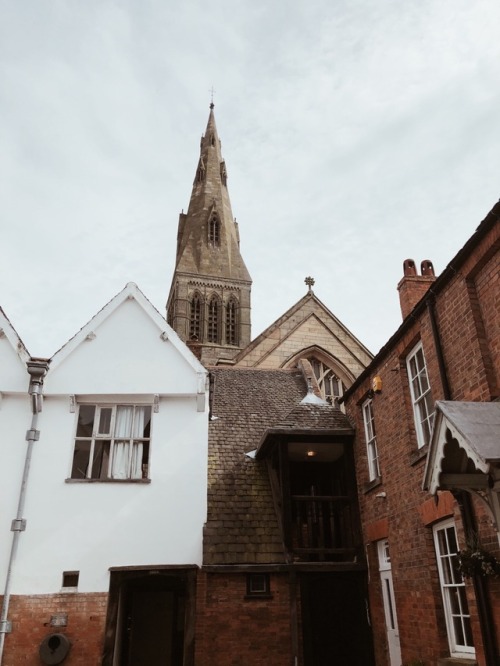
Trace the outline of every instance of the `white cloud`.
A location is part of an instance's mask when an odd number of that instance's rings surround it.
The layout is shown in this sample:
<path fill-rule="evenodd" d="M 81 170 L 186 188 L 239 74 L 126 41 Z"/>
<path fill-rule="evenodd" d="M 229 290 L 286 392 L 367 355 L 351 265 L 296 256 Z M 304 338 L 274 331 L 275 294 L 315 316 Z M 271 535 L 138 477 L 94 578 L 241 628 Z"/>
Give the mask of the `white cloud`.
<path fill-rule="evenodd" d="M 228 169 L 233 211 L 240 224 L 242 251 L 253 277 L 253 328 L 255 335 L 305 293 L 304 276 L 316 276 L 316 293 L 370 349 L 378 349 L 400 322 L 396 286 L 405 257 L 431 258 L 440 272 L 498 198 L 500 43 L 497 36 L 500 7 L 495 0 L 352 1 L 292 0 L 287 3 L 232 1 L 167 3 L 156 0 L 90 0 L 86 2 L 29 0 L 0 4 L 0 217 L 2 228 L 1 303 L 33 354 L 50 355 L 128 281 L 136 281 L 161 312 L 169 289 L 174 257 L 178 214 L 188 203 L 201 135 L 207 119 L 210 86 L 215 85 L 216 116 Z"/>

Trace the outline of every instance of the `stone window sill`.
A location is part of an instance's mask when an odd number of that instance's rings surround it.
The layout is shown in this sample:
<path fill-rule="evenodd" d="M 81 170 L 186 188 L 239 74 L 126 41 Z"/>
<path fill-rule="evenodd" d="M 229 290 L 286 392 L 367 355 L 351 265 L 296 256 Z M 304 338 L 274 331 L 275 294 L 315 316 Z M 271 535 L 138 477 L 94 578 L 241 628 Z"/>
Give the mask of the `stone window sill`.
<path fill-rule="evenodd" d="M 421 448 L 417 449 L 417 450 L 412 452 L 410 456 L 410 465 L 413 466 L 420 462 L 421 460 L 426 458 L 427 457 L 428 449 L 428 445 L 425 445 Z"/>
<path fill-rule="evenodd" d="M 365 494 L 378 487 L 382 484 L 382 480 L 381 477 L 377 477 L 371 481 L 364 484 L 363 487 L 363 493 Z"/>
<path fill-rule="evenodd" d="M 114 484 L 147 484 L 151 483 L 151 479 L 80 479 L 66 478 L 64 483 L 75 484 L 81 484 L 79 483 L 87 484 L 91 483 Z"/>

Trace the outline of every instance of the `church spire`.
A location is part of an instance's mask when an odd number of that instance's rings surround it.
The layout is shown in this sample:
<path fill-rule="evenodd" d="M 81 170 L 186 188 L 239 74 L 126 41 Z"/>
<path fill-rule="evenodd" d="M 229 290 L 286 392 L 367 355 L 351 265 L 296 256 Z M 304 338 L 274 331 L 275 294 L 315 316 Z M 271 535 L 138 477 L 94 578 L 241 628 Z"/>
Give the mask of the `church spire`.
<path fill-rule="evenodd" d="M 227 186 L 227 168 L 221 152 L 221 143 L 218 135 L 212 100 L 206 130 L 200 142 L 200 152 L 187 213 L 180 214 L 177 241 L 176 266 L 168 303 L 168 319 L 183 340 L 188 342 L 195 340 L 203 346 L 202 358 L 207 364 L 213 363 L 219 358 L 230 358 L 250 342 L 250 295 L 251 279 L 240 252 L 238 227 L 232 213 Z"/>

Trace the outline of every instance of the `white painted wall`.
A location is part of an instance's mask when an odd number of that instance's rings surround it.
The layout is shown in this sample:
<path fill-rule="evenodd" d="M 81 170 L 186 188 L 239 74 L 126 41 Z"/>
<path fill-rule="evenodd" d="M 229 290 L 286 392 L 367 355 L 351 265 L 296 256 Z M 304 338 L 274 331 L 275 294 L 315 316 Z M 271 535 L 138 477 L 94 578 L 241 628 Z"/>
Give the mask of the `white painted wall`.
<path fill-rule="evenodd" d="M 3 332 L 0 336 L 0 392 L 26 392 L 29 384 L 29 376 L 27 372 L 25 363 L 22 360 L 13 347 L 14 340 L 8 338 Z M 0 328 L 6 325 L 1 316 L 0 318 Z"/>
<path fill-rule="evenodd" d="M 3 594 L 9 556 L 12 540 L 11 523 L 16 515 L 27 444 L 26 439 L 26 433 L 31 423 L 31 415 L 29 399 L 27 393 L 21 394 L 11 394 L 3 393 L 0 409 L 0 594 Z"/>
<path fill-rule="evenodd" d="M 108 394 L 132 392 L 136 394 L 189 394 L 196 393 L 196 373 L 192 372 L 190 365 L 178 352 L 170 340 L 163 341 L 160 336 L 162 328 L 148 316 L 139 303 L 132 299 L 123 301 L 109 317 L 96 326 L 89 325 L 89 329 L 97 336 L 92 340 L 83 339 L 49 374 L 45 383 L 45 393 L 50 394 L 74 393 L 79 394 Z M 176 336 L 169 328 L 169 335 Z M 164 322 L 164 330 L 170 327 Z"/>
<path fill-rule="evenodd" d="M 133 300 L 125 300 L 95 329 L 96 337 L 93 341 L 82 340 L 48 375 L 45 381 L 43 410 L 39 417 L 40 440 L 35 443 L 24 516 L 27 520 L 27 528 L 20 538 L 11 591 L 16 595 L 60 592 L 63 571 L 80 570 L 80 592 L 108 591 L 110 566 L 202 564 L 202 531 L 206 519 L 208 434 L 208 401 L 205 397 L 205 411 L 198 411 L 196 394 L 201 366 L 171 343 L 160 339 L 161 324 Z M 152 414 L 149 483 L 125 482 L 69 482 L 73 452 L 77 413 L 70 411 L 70 396 L 98 396 L 106 403 L 124 394 L 139 399 L 159 393 L 159 412 Z M 26 447 L 25 436 L 31 420 L 30 402 L 25 394 L 4 399 L 0 415 L 0 442 L 2 463 L 0 467 L 0 586 L 4 583 L 10 545 L 10 522 L 14 516 Z M 3 373 L 0 365 L 0 386 Z"/>
<path fill-rule="evenodd" d="M 63 571 L 80 570 L 79 591 L 105 591 L 109 588 L 108 567 L 171 564 L 202 564 L 202 531 L 206 516 L 207 413 L 196 411 L 196 398 L 161 398 L 158 413 L 153 414 L 151 439 L 150 472 L 151 483 L 69 482 L 73 451 L 76 414 L 69 411 L 69 400 L 65 397 L 47 397 L 39 422 L 41 435 L 35 449 L 25 514 L 29 527 L 22 536 L 13 583 L 13 594 L 59 592 Z"/>

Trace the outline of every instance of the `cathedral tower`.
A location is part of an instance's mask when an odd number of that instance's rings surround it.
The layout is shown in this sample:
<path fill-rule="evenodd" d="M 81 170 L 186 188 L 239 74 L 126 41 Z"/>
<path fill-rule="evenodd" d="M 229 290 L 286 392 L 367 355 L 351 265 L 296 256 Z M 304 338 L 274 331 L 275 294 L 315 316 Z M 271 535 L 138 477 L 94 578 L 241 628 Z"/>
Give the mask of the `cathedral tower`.
<path fill-rule="evenodd" d="M 231 359 L 250 343 L 250 305 L 251 279 L 240 253 L 238 225 L 233 217 L 227 186 L 227 169 L 221 153 L 221 145 L 217 131 L 212 102 L 206 130 L 201 140 L 200 154 L 187 213 L 180 213 L 177 240 L 176 265 L 167 304 L 167 321 L 185 342 L 201 345 L 201 361 L 207 365 L 215 364 L 219 359 Z"/>

